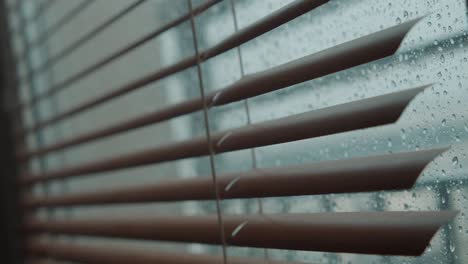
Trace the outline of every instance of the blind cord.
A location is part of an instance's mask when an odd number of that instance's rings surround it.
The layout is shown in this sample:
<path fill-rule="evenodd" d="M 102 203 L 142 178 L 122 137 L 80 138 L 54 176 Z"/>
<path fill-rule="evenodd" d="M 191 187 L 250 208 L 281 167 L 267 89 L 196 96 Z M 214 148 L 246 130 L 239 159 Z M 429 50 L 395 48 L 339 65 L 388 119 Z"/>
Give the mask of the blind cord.
<path fill-rule="evenodd" d="M 204 124 L 206 133 L 207 143 L 209 150 L 210 167 L 211 167 L 212 176 L 216 207 L 219 232 L 220 237 L 222 244 L 223 264 L 227 264 L 227 250 L 225 234 L 221 208 L 220 203 L 220 198 L 217 185 L 216 172 L 214 160 L 214 155 L 215 155 L 211 138 L 210 127 L 207 104 L 205 98 L 204 84 L 202 75 L 201 62 L 201 57 L 199 53 L 198 45 L 198 41 L 192 4 L 192 0 L 187 0 L 189 8 L 190 16 L 190 21 L 194 47 L 195 53 L 197 60 L 197 71 L 199 83 L 200 95 L 202 99 L 203 105 Z"/>
<path fill-rule="evenodd" d="M 239 31 L 237 18 L 234 1 L 233 0 L 229 0 L 231 12 L 233 19 L 235 33 Z M 245 73 L 243 65 L 243 59 L 241 50 L 239 45 L 236 49 L 238 57 L 241 78 L 245 77 Z M 245 113 L 246 111 L 247 125 L 251 125 L 251 117 L 249 103 L 247 98 L 243 102 Z M 255 148 L 250 148 L 250 153 L 252 161 L 252 169 L 257 169 L 258 168 Z M 258 214 L 263 215 L 263 206 L 261 198 L 256 198 L 257 204 L 257 208 Z M 268 261 L 269 257 L 267 248 L 263 249 L 264 254 L 264 258 Z"/>

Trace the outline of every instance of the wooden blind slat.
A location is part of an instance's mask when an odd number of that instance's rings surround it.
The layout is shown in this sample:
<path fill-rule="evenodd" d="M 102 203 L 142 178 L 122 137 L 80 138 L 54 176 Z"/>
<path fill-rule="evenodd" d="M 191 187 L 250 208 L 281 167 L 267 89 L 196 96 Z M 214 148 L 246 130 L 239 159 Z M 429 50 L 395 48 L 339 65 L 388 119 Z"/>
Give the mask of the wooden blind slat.
<path fill-rule="evenodd" d="M 410 101 L 426 87 L 419 87 L 408 90 L 375 97 L 294 115 L 278 119 L 245 126 L 235 129 L 213 133 L 211 136 L 214 152 L 219 153 L 282 143 L 343 132 L 396 122 Z M 192 157 L 197 157 L 210 154 L 205 136 L 199 137 L 160 146 L 151 149 L 98 161 L 34 175 L 24 175 L 20 177 L 21 184 L 28 185 L 40 181 L 114 170 Z"/>
<path fill-rule="evenodd" d="M 83 245 L 61 242 L 30 241 L 27 245 L 27 251 L 35 255 L 44 255 L 55 259 L 81 262 L 79 263 L 94 264 L 110 263 L 117 264 L 154 264 L 158 263 L 171 264 L 222 264 L 222 256 L 202 254 L 192 254 L 181 252 L 176 252 L 172 253 L 167 251 L 147 250 L 125 247 L 95 246 Z M 227 264 L 301 264 L 298 262 L 288 262 L 251 258 L 229 257 Z"/>
<path fill-rule="evenodd" d="M 245 76 L 243 79 L 227 87 L 219 92 L 213 100 L 213 105 L 221 105 L 266 93 L 333 73 L 392 55 L 396 52 L 404 38 L 410 30 L 420 19 L 416 19 L 354 40 L 353 40 L 290 62 L 277 67 L 254 74 Z"/>
<path fill-rule="evenodd" d="M 200 57 L 204 60 L 211 58 L 263 34 L 274 29 L 291 20 L 308 12 L 330 0 L 297 0 L 288 5 L 243 29 L 232 34 L 232 35 L 211 48 L 200 53 Z M 194 55 L 149 74 L 137 80 L 131 82 L 117 89 L 97 98 L 94 98 L 74 108 L 40 123 L 24 131 L 20 131 L 16 134 L 20 137 L 27 133 L 35 131 L 43 127 L 64 119 L 119 96 L 126 94 L 145 85 L 196 65 L 198 58 Z M 99 63 L 89 68 L 60 84 L 55 88 L 51 89 L 39 97 L 46 97 L 55 93 L 71 83 L 94 71 L 98 68 L 122 55 L 120 51 L 109 57 L 108 61 L 104 60 L 105 63 Z M 183 17 L 185 18 L 182 22 L 190 18 L 190 13 Z M 135 48 L 130 46 L 125 50 Z M 164 29 L 169 29 L 169 26 Z"/>
<path fill-rule="evenodd" d="M 27 103 L 18 106 L 19 109 L 23 109 L 31 107 L 37 103 L 42 99 L 51 96 L 64 89 L 69 85 L 81 79 L 122 56 L 139 47 L 170 29 L 190 19 L 190 13 L 187 13 L 169 22 L 157 29 L 116 51 L 97 62 L 86 68 L 69 78 L 51 87 L 47 92 L 40 94 L 33 98 Z M 208 1 L 193 9 L 193 13 L 198 15 L 217 3 L 218 3 L 222 0 L 208 0 Z M 17 134 L 21 134 L 25 131 L 18 131 Z"/>
<path fill-rule="evenodd" d="M 418 20 L 414 20 L 398 26 L 382 31 L 342 44 L 318 53 L 310 55 L 256 74 L 249 75 L 231 85 L 205 96 L 208 105 L 217 106 L 244 99 L 290 86 L 308 80 L 324 76 L 328 74 L 391 55 L 396 51 L 405 35 Z M 123 132 L 193 112 L 201 109 L 203 104 L 201 99 L 197 98 L 188 100 L 142 116 L 84 134 L 29 153 L 20 153 L 18 159 L 23 162 L 32 157 L 67 147 Z M 132 85 L 92 100 L 39 124 L 27 131 L 35 131 L 48 125 L 72 116 L 89 108 L 104 102 L 112 98 L 149 82 L 154 79 L 143 79 L 136 83 L 132 83 Z M 174 67 L 170 66 L 159 72 L 159 76 L 165 76 L 180 70 L 179 67 L 187 67 L 196 62 L 196 57 L 182 61 Z"/>
<path fill-rule="evenodd" d="M 257 169 L 245 172 L 217 176 L 218 192 L 221 199 L 271 197 L 344 193 L 362 192 L 411 188 L 427 164 L 446 149 L 431 149 L 412 152 L 390 154 L 378 156 L 333 161 L 317 162 L 295 166 Z M 161 202 L 195 200 L 210 200 L 214 199 L 212 179 L 207 175 L 189 179 L 159 181 L 157 183 L 98 190 L 52 196 L 31 196 L 22 203 L 25 208 L 95 205 L 126 203 Z"/>
<path fill-rule="evenodd" d="M 226 242 L 230 245 L 249 247 L 336 252 L 394 255 L 421 255 L 437 230 L 444 224 L 453 219 L 457 212 L 451 211 L 429 211 L 425 212 L 379 212 L 333 213 L 268 215 L 223 215 L 223 226 L 226 237 Z M 216 216 L 178 216 L 163 216 L 139 218 L 119 219 L 61 220 L 31 220 L 25 223 L 25 230 L 29 232 L 47 232 L 59 234 L 99 236 L 195 243 L 214 244 L 221 244 Z"/>

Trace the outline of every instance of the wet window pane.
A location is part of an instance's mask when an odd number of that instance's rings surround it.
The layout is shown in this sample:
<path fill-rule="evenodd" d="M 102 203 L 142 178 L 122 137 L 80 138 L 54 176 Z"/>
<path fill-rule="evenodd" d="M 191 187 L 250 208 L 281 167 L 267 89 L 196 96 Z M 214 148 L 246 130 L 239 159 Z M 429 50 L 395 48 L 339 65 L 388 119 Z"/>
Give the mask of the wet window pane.
<path fill-rule="evenodd" d="M 422 257 L 407 257 L 247 248 L 227 246 L 228 257 L 243 256 L 315 263 L 468 263 L 468 36 L 467 3 L 463 0 L 333 0 L 271 31 L 202 63 L 201 72 L 205 93 L 211 93 L 224 88 L 247 75 L 257 73 L 415 19 L 420 19 L 406 36 L 395 54 L 378 60 L 242 101 L 208 109 L 208 121 L 200 111 L 103 139 L 76 146 L 32 160 L 28 169 L 38 173 L 153 148 L 163 144 L 206 135 L 206 120 L 211 132 L 226 131 L 243 126 L 422 86 L 426 87 L 409 105 L 397 122 L 393 124 L 286 143 L 214 155 L 214 167 L 216 175 L 313 162 L 338 160 L 443 147 L 448 149 L 427 166 L 413 188 L 405 190 L 274 198 L 225 200 L 220 202 L 221 214 L 288 213 L 455 210 L 460 211 L 455 219 L 438 231 Z M 187 12 L 189 7 L 185 1 L 147 1 L 65 56 L 63 52 L 102 23 L 130 5 L 132 1 L 122 0 L 114 1 L 96 0 L 88 7 L 83 7 L 75 17 L 61 26 L 56 26 L 70 10 L 78 10 L 84 1 L 59 1 L 41 11 L 47 1 L 23 0 L 26 4 L 8 17 L 12 36 L 10 40 L 16 57 L 20 99 L 24 102 L 66 82 L 81 72 Z M 74 108 L 83 103 L 122 87 L 195 54 L 190 20 L 186 20 L 112 62 L 80 77 L 66 88 L 22 113 L 24 126 L 29 127 Z M 188 100 L 201 97 L 196 67 L 192 67 L 148 84 L 130 93 L 53 124 L 27 137 L 27 149 L 36 149 L 68 139 Z M 209 157 L 205 156 L 115 172 L 100 173 L 37 186 L 33 192 L 57 194 L 99 189 L 105 187 L 150 183 L 177 178 L 212 177 L 212 170 Z M 194 22 L 200 50 L 205 50 L 293 1 L 284 0 L 225 0 L 196 16 Z M 170 213 L 184 215 L 218 214 L 215 201 L 156 203 L 134 206 L 110 206 L 103 208 L 56 209 L 53 213 L 55 217 L 75 217 L 131 214 L 144 216 Z M 136 243 L 139 247 L 174 249 L 197 253 L 221 254 L 222 247 L 198 244 Z M 78 237 L 77 241 L 101 244 L 111 242 Z M 54 32 L 45 41 L 40 38 L 52 28 Z M 202 4 L 202 0 L 193 2 L 194 6 Z M 36 18 L 37 12 L 45 12 Z M 43 210 L 39 215 L 50 213 Z"/>

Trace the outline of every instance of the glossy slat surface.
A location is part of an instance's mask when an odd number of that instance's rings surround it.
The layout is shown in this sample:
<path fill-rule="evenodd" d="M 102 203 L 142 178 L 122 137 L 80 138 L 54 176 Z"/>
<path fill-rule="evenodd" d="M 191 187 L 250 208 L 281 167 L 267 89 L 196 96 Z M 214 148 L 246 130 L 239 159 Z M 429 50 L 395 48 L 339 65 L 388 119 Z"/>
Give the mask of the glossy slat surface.
<path fill-rule="evenodd" d="M 274 215 L 253 215 L 223 216 L 223 224 L 227 244 L 236 246 L 334 252 L 396 255 L 421 255 L 437 230 L 455 216 L 456 212 L 451 211 L 429 212 L 374 212 L 340 213 L 296 214 Z M 127 219 L 59 220 L 42 221 L 38 220 L 31 220 L 24 225 L 27 232 L 47 232 L 59 234 L 70 234 L 126 238 L 212 244 L 221 244 L 217 216 L 159 216 L 140 219 L 134 217 Z"/>
<path fill-rule="evenodd" d="M 28 244 L 27 249 L 29 253 L 37 255 L 45 255 L 50 256 L 55 259 L 81 262 L 79 263 L 94 264 L 110 263 L 117 264 L 153 264 L 157 263 L 172 264 L 222 264 L 223 260 L 221 256 L 208 255 L 204 254 L 190 254 L 181 252 L 173 253 L 165 251 L 133 249 L 129 248 L 79 245 L 70 243 L 50 242 L 51 243 L 33 241 Z M 250 258 L 228 257 L 227 264 L 301 264 L 297 262 L 287 262 Z"/>
<path fill-rule="evenodd" d="M 392 123 L 396 122 L 406 107 L 415 96 L 426 87 L 420 87 L 412 89 L 330 107 L 246 126 L 235 129 L 213 133 L 211 137 L 214 151 L 218 153 L 276 144 L 316 137 Z M 164 145 L 151 149 L 97 161 L 34 175 L 22 175 L 20 179 L 21 184 L 28 185 L 35 182 L 66 177 L 121 169 L 198 156 L 208 155 L 209 153 L 206 137 L 203 136 Z M 293 129 L 294 133 L 290 133 Z"/>
<path fill-rule="evenodd" d="M 247 76 L 231 85 L 205 96 L 206 104 L 214 106 L 226 104 L 238 100 L 250 98 L 255 96 L 287 87 L 292 85 L 319 77 L 391 55 L 396 51 L 405 35 L 418 20 L 414 20 L 337 46 L 273 68 L 268 70 Z M 181 103 L 175 104 L 148 114 L 85 134 L 33 151 L 19 155 L 18 160 L 24 161 L 32 157 L 45 154 L 54 151 L 127 131 L 166 120 L 202 109 L 203 102 L 199 97 Z M 178 67 L 168 67 L 160 72 L 161 76 L 166 76 L 178 71 Z M 196 57 L 180 62 L 183 67 L 196 62 Z M 85 108 L 77 108 L 69 112 L 72 116 L 90 106 L 86 104 Z M 58 116 L 60 120 L 70 116 L 65 112 Z M 93 105 L 103 102 L 103 100 L 95 99 Z M 58 121 L 58 119 L 52 118 L 51 123 Z M 104 101 L 111 97 L 105 96 Z"/>
<path fill-rule="evenodd" d="M 296 0 L 290 4 L 239 31 L 212 47 L 200 53 L 200 57 L 204 60 L 211 58 L 244 43 L 280 26 L 285 23 L 312 10 L 330 0 Z M 56 116 L 42 122 L 24 131 L 19 131 L 17 134 L 18 138 L 27 133 L 35 131 L 41 128 L 74 115 L 112 99 L 128 93 L 150 83 L 158 80 L 196 65 L 197 61 L 197 56 L 193 55 L 167 67 L 160 69 L 141 78 L 133 81 L 115 90 L 86 102 Z M 108 58 L 85 70 L 53 88 L 48 92 L 33 100 L 32 104 L 41 98 L 49 96 L 57 92 L 73 82 L 89 74 L 113 60 L 142 44 L 142 41 L 139 41 L 118 52 Z M 159 33 L 161 33 L 189 19 L 191 14 L 189 13 L 182 17 L 175 23 L 171 23 L 161 29 Z M 198 7 L 192 12 L 196 15 L 215 3 L 208 2 L 205 6 Z M 145 42 L 153 38 L 158 34 L 154 34 L 145 38 Z M 211 2 L 218 2 L 218 0 Z"/>
<path fill-rule="evenodd" d="M 424 168 L 430 162 L 446 149 L 433 149 L 420 151 L 344 160 L 319 162 L 289 167 L 269 168 L 252 170 L 247 172 L 228 175 L 217 175 L 218 192 L 221 199 L 289 196 L 340 193 L 347 193 L 411 188 Z M 96 190 L 58 196 L 32 197 L 24 201 L 23 206 L 27 208 L 33 208 L 49 206 L 57 206 L 96 205 L 126 203 L 159 202 L 195 200 L 209 200 L 214 199 L 212 178 L 208 176 L 203 176 L 192 179 L 175 180 L 137 186 L 127 186 L 119 188 Z"/>

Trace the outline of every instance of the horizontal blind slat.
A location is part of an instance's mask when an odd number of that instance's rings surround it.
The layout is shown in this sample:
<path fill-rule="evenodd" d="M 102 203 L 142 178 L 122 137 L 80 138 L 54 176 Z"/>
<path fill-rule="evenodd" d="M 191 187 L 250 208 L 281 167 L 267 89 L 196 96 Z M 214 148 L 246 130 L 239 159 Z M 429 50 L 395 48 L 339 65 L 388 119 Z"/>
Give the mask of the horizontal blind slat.
<path fill-rule="evenodd" d="M 227 131 L 216 132 L 211 135 L 213 150 L 218 153 L 282 143 L 321 136 L 392 123 L 397 121 L 401 114 L 412 99 L 426 87 L 426 86 L 352 102 L 273 120 L 254 124 Z M 206 136 L 199 137 L 159 146 L 152 149 L 137 152 L 66 168 L 35 175 L 20 175 L 21 184 L 28 185 L 40 181 L 78 175 L 108 171 L 145 165 L 192 157 L 197 157 L 209 154 Z"/>
<path fill-rule="evenodd" d="M 288 5 L 243 29 L 234 33 L 229 37 L 212 47 L 200 53 L 200 57 L 204 60 L 208 59 L 237 46 L 276 28 L 289 21 L 308 12 L 330 0 L 297 0 Z M 123 86 L 100 97 L 95 98 L 65 112 L 42 122 L 24 131 L 18 131 L 17 136 L 20 137 L 25 134 L 35 131 L 43 127 L 64 119 L 119 96 L 126 94 L 145 85 L 196 65 L 198 58 L 194 55 L 149 74 L 137 80 L 131 82 Z M 49 92 L 45 93 L 40 97 L 49 96 L 71 83 L 95 70 L 95 68 L 87 69 L 61 84 L 57 86 L 59 88 L 52 88 Z M 111 60 L 122 55 L 117 52 Z M 184 21 L 191 17 L 187 14 Z M 101 67 L 99 63 L 96 67 Z"/>
<path fill-rule="evenodd" d="M 29 102 L 19 106 L 20 109 L 30 107 L 34 105 L 44 98 L 51 96 L 64 89 L 69 85 L 90 74 L 120 57 L 139 47 L 168 30 L 190 19 L 190 13 L 187 13 L 169 22 L 161 27 L 137 40 L 112 53 L 101 60 L 84 69 L 71 77 L 55 85 L 45 92 L 34 97 Z M 205 11 L 212 6 L 221 1 L 222 0 L 208 0 L 208 1 L 193 9 L 193 13 L 197 15 Z M 18 136 L 34 131 L 35 129 L 31 128 L 26 131 L 17 131 Z M 57 118 L 53 118 L 50 120 L 54 120 Z M 43 122 L 47 125 L 49 123 Z"/>
<path fill-rule="evenodd" d="M 223 216 L 223 226 L 227 244 L 237 246 L 299 250 L 372 254 L 401 255 L 421 255 L 437 230 L 444 224 L 453 219 L 457 212 L 451 211 L 428 211 L 426 212 L 379 212 L 333 213 L 268 215 L 249 215 Z M 182 216 L 164 216 L 140 218 L 134 217 L 127 219 L 51 220 L 47 221 L 31 220 L 25 223 L 24 229 L 29 232 L 47 232 L 59 234 L 69 234 L 155 240 L 193 243 L 220 244 L 218 222 L 216 216 Z"/>
<path fill-rule="evenodd" d="M 43 155 L 48 153 L 95 140 L 145 126 L 167 120 L 171 118 L 194 112 L 201 109 L 203 103 L 201 99 L 197 98 L 198 99 L 189 100 L 171 105 L 170 106 L 160 110 L 121 122 L 86 133 L 84 133 L 75 137 L 61 141 L 39 149 L 27 152 L 19 152 L 17 155 L 17 160 L 23 162 L 34 157 Z"/>
<path fill-rule="evenodd" d="M 389 154 L 371 157 L 332 161 L 317 162 L 295 166 L 257 169 L 241 173 L 222 175 L 217 175 L 218 192 L 221 199 L 272 197 L 356 192 L 389 190 L 409 188 L 414 184 L 426 165 L 447 149 L 431 149 L 412 152 Z M 22 203 L 25 208 L 35 208 L 40 207 L 97 205 L 127 203 L 159 202 L 195 200 L 210 200 L 214 199 L 212 178 L 201 176 L 196 178 L 165 181 L 152 184 L 145 183 L 144 185 L 89 191 L 53 196 L 31 196 Z"/>
<path fill-rule="evenodd" d="M 205 99 L 208 105 L 221 105 L 248 98 L 290 86 L 301 82 L 319 77 L 391 55 L 396 51 L 405 35 L 418 20 L 413 21 L 369 35 L 331 48 L 255 74 L 249 75 L 234 83 L 218 91 L 206 95 Z M 27 153 L 19 153 L 18 160 L 24 161 L 32 157 L 86 142 L 166 120 L 202 109 L 203 102 L 198 98 L 169 106 L 163 109 L 128 120 L 121 123 L 70 139 L 45 148 Z M 31 130 L 36 130 L 53 123 L 83 111 L 90 107 L 102 103 L 131 89 L 151 81 L 143 78 L 140 82 L 93 100 L 80 106 L 41 123 Z M 184 67 L 196 62 L 196 58 L 192 57 L 177 64 L 161 70 L 157 76 L 151 76 L 158 78 L 178 71 L 180 67 Z"/>
<path fill-rule="evenodd" d="M 213 100 L 213 105 L 221 105 L 256 96 L 320 77 L 392 55 L 396 52 L 404 38 L 410 30 L 420 19 L 416 19 L 405 23 L 362 37 L 304 57 L 293 61 L 255 74 L 247 75 L 239 81 L 227 87 L 219 92 Z"/>
<path fill-rule="evenodd" d="M 81 263 L 92 264 L 112 263 L 115 264 L 153 264 L 157 263 L 172 264 L 218 264 L 222 263 L 222 257 L 218 256 L 203 254 L 192 254 L 181 252 L 173 253 L 154 250 L 144 250 L 126 247 L 96 246 L 83 245 L 60 242 L 51 242 L 31 241 L 27 243 L 27 251 L 32 254 L 37 255 L 43 255 L 62 260 L 77 261 Z M 298 262 L 287 262 L 262 259 L 239 257 L 228 257 L 228 264 L 301 264 Z"/>

